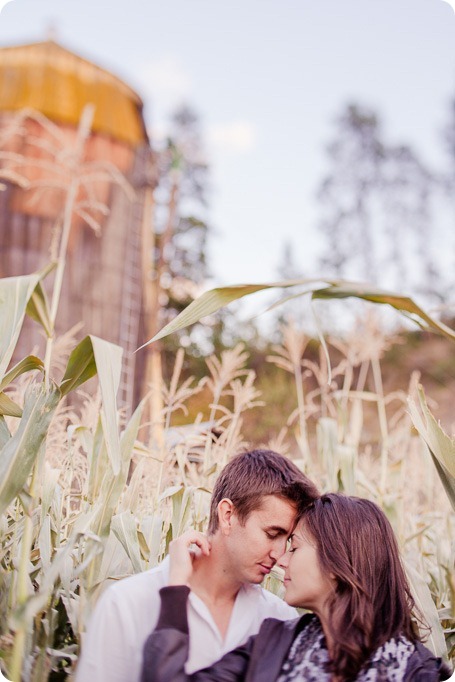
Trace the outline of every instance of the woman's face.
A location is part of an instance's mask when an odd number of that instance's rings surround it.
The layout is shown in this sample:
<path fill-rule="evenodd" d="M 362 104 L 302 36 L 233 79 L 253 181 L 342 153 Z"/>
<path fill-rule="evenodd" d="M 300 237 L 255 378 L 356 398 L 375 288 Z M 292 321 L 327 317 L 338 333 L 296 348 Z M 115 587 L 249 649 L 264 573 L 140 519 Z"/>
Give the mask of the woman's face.
<path fill-rule="evenodd" d="M 300 521 L 290 539 L 290 545 L 287 551 L 276 563 L 285 570 L 284 582 L 285 588 L 285 600 L 289 605 L 307 608 L 320 615 L 328 598 L 335 591 L 335 579 L 322 572 L 318 558 L 316 542 L 305 527 L 304 521 Z"/>

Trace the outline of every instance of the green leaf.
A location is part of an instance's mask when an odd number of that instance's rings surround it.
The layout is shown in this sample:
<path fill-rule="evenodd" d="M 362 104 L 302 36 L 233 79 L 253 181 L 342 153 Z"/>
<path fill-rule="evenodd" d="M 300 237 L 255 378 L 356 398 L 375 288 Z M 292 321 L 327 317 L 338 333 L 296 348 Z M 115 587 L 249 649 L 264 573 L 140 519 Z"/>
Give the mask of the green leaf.
<path fill-rule="evenodd" d="M 157 334 L 145 344 L 141 348 L 178 330 L 182 329 L 219 310 L 234 301 L 246 296 L 257 292 L 274 288 L 280 288 L 306 284 L 320 284 L 322 280 L 307 279 L 302 280 L 291 280 L 288 282 L 280 282 L 265 284 L 242 284 L 219 288 L 214 289 L 204 293 L 192 302 L 173 320 L 168 324 Z"/>
<path fill-rule="evenodd" d="M 342 491 L 349 495 L 355 495 L 357 491 L 356 486 L 357 456 L 354 446 L 346 444 L 339 444 L 337 448 L 340 466 L 340 480 L 342 484 Z"/>
<path fill-rule="evenodd" d="M 433 454 L 430 450 L 431 457 L 448 498 L 455 512 L 455 479 L 440 462 Z"/>
<path fill-rule="evenodd" d="M 22 409 L 4 393 L 0 391 L 0 415 L 12 416 L 21 418 L 22 414 Z"/>
<path fill-rule="evenodd" d="M 57 499 L 61 490 L 58 482 L 61 472 L 59 469 L 52 468 L 46 460 L 44 463 L 43 479 L 40 510 L 41 516 L 41 523 L 43 523 L 46 516 L 51 508 L 52 503 Z"/>
<path fill-rule="evenodd" d="M 42 386 L 31 385 L 26 391 L 24 403 L 23 414 L 16 432 L 7 442 L 0 451 L 0 514 L 4 511 L 24 486 L 46 436 L 51 420 L 61 397 L 60 391 L 56 387 L 46 391 Z"/>
<path fill-rule="evenodd" d="M 88 454 L 88 462 L 89 466 L 88 471 L 86 496 L 89 504 L 93 505 L 100 497 L 101 484 L 108 468 L 109 460 L 106 448 L 100 414 L 99 416 L 92 443 L 92 447 Z"/>
<path fill-rule="evenodd" d="M 63 396 L 75 389 L 94 376 L 97 372 L 91 337 L 87 336 L 74 348 L 69 357 L 68 362 L 60 387 Z"/>
<path fill-rule="evenodd" d="M 23 322 L 28 302 L 39 280 L 39 276 L 37 274 L 22 277 L 6 278 L 0 280 L 0 378 L 2 378 L 12 357 Z"/>
<path fill-rule="evenodd" d="M 448 436 L 437 422 L 435 418 L 430 411 L 426 402 L 423 387 L 419 384 L 418 393 L 420 411 L 413 398 L 408 398 L 408 404 L 411 417 L 415 427 L 423 439 L 434 456 L 452 477 L 455 479 L 455 439 Z"/>
<path fill-rule="evenodd" d="M 339 282 L 332 282 L 330 286 L 314 291 L 312 295 L 312 299 L 339 299 L 352 297 L 382 305 L 389 305 L 425 328 L 432 329 L 455 342 L 455 331 L 450 328 L 441 322 L 433 318 L 428 314 L 409 297 L 387 291 L 374 287 L 367 283 L 351 282 L 344 282 L 340 280 Z"/>
<path fill-rule="evenodd" d="M 379 304 L 386 304 L 391 306 L 420 325 L 438 332 L 455 341 L 455 332 L 447 326 L 431 317 L 409 297 L 385 291 L 363 283 L 322 278 L 316 279 L 305 279 L 307 278 L 263 284 L 243 284 L 217 288 L 206 292 L 196 299 L 141 348 L 174 332 L 184 328 L 219 310 L 230 303 L 253 293 L 270 289 L 280 289 L 303 285 L 306 289 L 293 297 L 312 293 L 312 299 L 336 299 L 353 297 Z M 328 286 L 321 287 L 321 282 L 325 282 Z M 275 305 L 281 305 L 283 300 Z"/>
<path fill-rule="evenodd" d="M 140 549 L 135 519 L 130 512 L 124 512 L 113 517 L 111 524 L 112 531 L 122 545 L 132 564 L 135 573 L 139 573 L 143 571 L 143 567 L 140 554 Z"/>
<path fill-rule="evenodd" d="M 80 546 L 82 538 L 87 534 L 74 531 L 64 545 L 56 549 L 51 564 L 47 566 L 40 576 L 42 578 L 38 592 L 33 593 L 22 606 L 17 609 L 12 615 L 12 624 L 14 628 L 24 627 L 28 628 L 36 615 L 46 607 L 55 588 L 54 586 L 67 568 L 68 561 L 72 563 L 74 559 L 72 555 L 76 546 Z M 91 535 L 86 538 L 90 540 L 90 545 L 85 549 L 84 562 L 79 565 L 75 575 L 77 575 L 94 557 L 102 552 L 102 545 L 99 540 Z"/>
<path fill-rule="evenodd" d="M 192 486 L 183 487 L 181 486 L 168 489 L 166 490 L 162 497 L 171 497 L 172 503 L 172 517 L 171 521 L 172 539 L 179 537 L 186 529 L 189 520 L 194 493 L 197 488 Z"/>
<path fill-rule="evenodd" d="M 108 538 L 103 544 L 103 552 L 101 561 L 96 560 L 98 563 L 95 580 L 95 584 L 99 585 L 108 579 L 115 579 L 122 578 L 130 574 L 131 570 L 131 563 L 113 532 L 111 532 Z"/>
<path fill-rule="evenodd" d="M 428 639 L 426 629 L 420 634 L 425 637 L 425 646 L 431 650 L 435 656 L 444 658 L 447 661 L 447 651 L 444 634 L 439 618 L 438 612 L 429 588 L 426 582 L 414 567 L 406 561 L 404 563 L 413 598 L 420 613 L 423 617 L 430 630 Z"/>
<path fill-rule="evenodd" d="M 160 516 L 155 514 L 153 515 L 144 517 L 141 522 L 141 530 L 149 551 L 147 558 L 148 565 L 152 567 L 157 565 L 159 562 L 161 547 L 161 542 L 163 526 L 163 518 Z"/>
<path fill-rule="evenodd" d="M 30 493 L 28 487 L 24 486 L 18 493 L 18 498 L 21 504 L 23 510 L 25 514 L 31 516 L 35 507 L 35 502 Z"/>
<path fill-rule="evenodd" d="M 121 364 L 123 349 L 119 346 L 113 344 L 94 336 L 87 336 L 79 343 L 70 355 L 65 373 L 60 386 L 63 395 L 67 394 L 98 373 L 102 404 L 101 418 L 107 451 L 114 474 L 118 474 L 120 467 L 120 449 L 118 431 L 116 396 L 120 382 Z"/>
<path fill-rule="evenodd" d="M 26 372 L 37 370 L 43 370 L 44 366 L 43 362 L 38 357 L 30 355 L 25 358 L 18 363 L 10 370 L 6 373 L 0 383 L 0 391 L 2 391 L 18 376 Z"/>
<path fill-rule="evenodd" d="M 6 421 L 2 415 L 0 415 L 0 449 L 8 442 L 11 437 L 11 434 L 6 423 Z"/>
<path fill-rule="evenodd" d="M 408 399 L 408 404 L 409 410 L 413 423 L 431 454 L 432 459 L 440 479 L 453 509 L 455 510 L 455 439 L 447 435 L 431 413 L 426 402 L 423 389 L 420 384 L 418 388 L 419 407 L 411 396 Z"/>
<path fill-rule="evenodd" d="M 338 485 L 338 474 L 339 470 L 338 451 L 338 427 L 335 419 L 328 417 L 321 417 L 318 421 L 316 426 L 317 446 L 318 459 L 323 463 L 324 469 L 329 478 L 329 490 L 336 490 Z"/>
<path fill-rule="evenodd" d="M 116 398 L 120 382 L 123 349 L 119 346 L 113 344 L 94 336 L 90 336 L 97 370 L 102 400 L 102 407 L 101 416 L 107 451 L 115 475 L 120 471 L 121 461 L 120 443 L 118 429 Z"/>
<path fill-rule="evenodd" d="M 134 445 L 138 432 L 143 406 L 143 402 L 141 402 L 133 414 L 122 436 L 120 445 L 121 459 L 121 466 L 117 475 L 111 467 L 106 468 L 99 491 L 99 499 L 95 505 L 96 512 L 90 526 L 92 531 L 101 538 L 105 538 L 109 535 L 111 519 L 114 513 L 127 480 Z"/>
<path fill-rule="evenodd" d="M 41 564 L 42 569 L 44 572 L 48 570 L 51 563 L 52 549 L 53 551 L 51 533 L 51 519 L 50 515 L 45 515 L 42 521 L 38 537 L 38 546 L 40 554 Z"/>
<path fill-rule="evenodd" d="M 92 504 L 88 513 L 80 516 L 76 522 L 75 526 L 79 531 L 86 530 L 87 526 L 106 545 L 109 541 L 112 518 L 127 480 L 133 449 L 140 423 L 143 406 L 142 401 L 136 409 L 122 435 L 120 446 L 121 456 L 121 466 L 118 474 L 114 474 L 112 467 L 105 466 L 105 472 L 99 490 L 98 499 Z M 91 565 L 85 580 L 85 589 L 91 590 L 104 579 L 104 570 L 107 565 L 98 558 Z M 99 469 L 97 473 L 97 478 L 103 472 Z"/>
<path fill-rule="evenodd" d="M 28 302 L 26 310 L 27 315 L 39 323 L 43 327 L 48 338 L 52 337 L 53 329 L 47 296 L 40 282 L 38 282 Z"/>
<path fill-rule="evenodd" d="M 53 269 L 54 265 L 52 264 L 38 272 L 27 276 L 13 277 L 0 279 L 0 380 L 3 376 L 13 355 L 29 302 L 36 288 L 44 277 Z"/>

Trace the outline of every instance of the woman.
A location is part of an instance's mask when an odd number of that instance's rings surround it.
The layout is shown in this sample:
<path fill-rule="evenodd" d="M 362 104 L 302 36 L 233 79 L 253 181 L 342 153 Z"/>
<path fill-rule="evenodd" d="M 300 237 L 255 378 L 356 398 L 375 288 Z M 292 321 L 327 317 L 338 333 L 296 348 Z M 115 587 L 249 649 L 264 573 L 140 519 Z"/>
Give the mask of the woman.
<path fill-rule="evenodd" d="M 186 602 L 190 589 L 186 586 L 191 574 L 188 547 L 192 539 L 203 552 L 210 552 L 207 540 L 199 534 L 189 537 L 183 556 L 181 542 L 171 560 L 170 586 L 161 590 L 162 607 L 158 625 L 145 644 L 142 682 L 205 682 L 211 680 L 218 682 L 291 682 L 301 680 L 319 682 L 406 682 L 410 681 L 427 682 L 448 679 L 450 671 L 422 645 L 411 621 L 411 610 L 414 604 L 400 560 L 397 544 L 390 524 L 378 506 L 368 500 L 329 493 L 315 501 L 302 515 L 290 540 L 289 550 L 277 561 L 284 570 L 285 599 L 288 604 L 309 609 L 313 612 L 293 621 L 265 620 L 257 635 L 249 639 L 245 645 L 229 653 L 213 666 L 187 676 L 184 668 L 189 646 L 188 626 L 186 619 Z"/>

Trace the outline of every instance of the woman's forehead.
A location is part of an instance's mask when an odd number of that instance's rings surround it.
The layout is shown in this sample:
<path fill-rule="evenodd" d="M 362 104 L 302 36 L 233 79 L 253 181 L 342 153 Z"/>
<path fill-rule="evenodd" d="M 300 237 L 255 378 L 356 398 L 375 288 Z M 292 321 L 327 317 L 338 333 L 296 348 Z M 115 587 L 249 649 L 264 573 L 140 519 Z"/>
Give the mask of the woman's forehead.
<path fill-rule="evenodd" d="M 303 540 L 307 542 L 313 543 L 314 541 L 312 534 L 309 530 L 304 518 L 301 518 L 298 522 L 291 536 L 291 539 Z"/>

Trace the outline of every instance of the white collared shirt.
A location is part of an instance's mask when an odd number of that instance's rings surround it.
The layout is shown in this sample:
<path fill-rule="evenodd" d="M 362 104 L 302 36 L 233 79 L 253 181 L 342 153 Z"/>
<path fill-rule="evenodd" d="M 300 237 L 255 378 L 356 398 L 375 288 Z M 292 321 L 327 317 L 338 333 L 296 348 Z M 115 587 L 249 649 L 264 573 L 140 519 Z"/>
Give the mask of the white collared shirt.
<path fill-rule="evenodd" d="M 142 665 L 143 647 L 148 636 L 156 626 L 160 609 L 159 590 L 168 584 L 169 561 L 167 557 L 158 567 L 125 579 L 109 587 L 102 595 L 96 606 L 83 642 L 82 653 L 76 671 L 76 682 L 139 682 Z M 205 602 L 191 592 L 188 604 L 188 616 L 190 635 L 190 647 L 186 670 L 188 674 L 210 665 L 221 658 L 224 654 L 242 644 L 253 634 L 257 633 L 263 620 L 269 617 L 285 620 L 297 617 L 297 612 L 279 598 L 257 585 L 245 584 L 237 595 L 224 641 Z"/>

